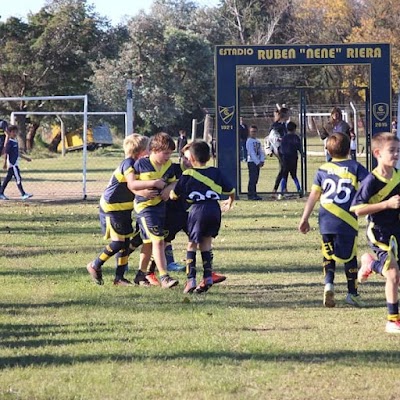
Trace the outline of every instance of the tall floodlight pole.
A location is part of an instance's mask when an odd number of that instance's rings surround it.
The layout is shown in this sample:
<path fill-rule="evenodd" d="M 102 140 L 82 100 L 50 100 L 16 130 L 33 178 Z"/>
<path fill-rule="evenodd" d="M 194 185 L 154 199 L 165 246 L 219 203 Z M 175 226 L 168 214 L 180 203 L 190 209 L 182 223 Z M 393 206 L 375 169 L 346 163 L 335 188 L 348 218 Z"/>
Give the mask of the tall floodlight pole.
<path fill-rule="evenodd" d="M 127 115 L 127 119 L 125 135 L 126 136 L 134 132 L 133 119 L 133 97 L 132 80 L 128 79 L 130 80 L 127 80 L 127 111 L 126 109 Z"/>

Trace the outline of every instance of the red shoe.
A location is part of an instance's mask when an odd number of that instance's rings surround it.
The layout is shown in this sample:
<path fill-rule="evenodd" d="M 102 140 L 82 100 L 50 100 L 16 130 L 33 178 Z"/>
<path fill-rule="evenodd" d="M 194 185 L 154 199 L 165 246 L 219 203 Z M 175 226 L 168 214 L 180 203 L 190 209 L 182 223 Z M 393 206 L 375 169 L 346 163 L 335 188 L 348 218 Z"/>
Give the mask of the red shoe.
<path fill-rule="evenodd" d="M 222 282 L 226 280 L 226 276 L 218 274 L 214 272 L 212 272 L 212 276 L 213 284 L 217 284 Z"/>
<path fill-rule="evenodd" d="M 150 284 L 150 285 L 155 286 L 160 286 L 160 283 L 157 278 L 155 274 L 156 273 L 148 273 L 146 276 L 146 278 Z"/>
<path fill-rule="evenodd" d="M 372 263 L 374 259 L 371 254 L 367 253 L 366 253 L 361 256 L 361 264 L 357 277 L 359 283 L 361 283 L 365 282 L 372 273 Z"/>
<path fill-rule="evenodd" d="M 195 293 L 199 294 L 207 292 L 209 289 L 213 284 L 212 276 L 207 278 L 203 279 L 199 285 L 193 290 L 193 293 Z"/>

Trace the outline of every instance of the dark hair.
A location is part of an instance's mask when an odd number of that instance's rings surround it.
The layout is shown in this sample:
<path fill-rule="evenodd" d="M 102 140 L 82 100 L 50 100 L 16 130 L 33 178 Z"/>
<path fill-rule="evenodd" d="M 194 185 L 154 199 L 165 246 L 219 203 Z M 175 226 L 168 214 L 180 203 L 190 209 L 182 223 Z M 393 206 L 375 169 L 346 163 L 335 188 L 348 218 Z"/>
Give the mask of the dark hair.
<path fill-rule="evenodd" d="M 7 132 L 18 131 L 18 126 L 16 125 L 9 125 L 7 130 L 9 131 Z"/>
<path fill-rule="evenodd" d="M 327 139 L 326 148 L 328 152 L 332 158 L 344 158 L 348 156 L 350 148 L 350 140 L 349 136 L 343 133 L 337 132 L 330 135 Z"/>
<path fill-rule="evenodd" d="M 175 143 L 171 136 L 164 132 L 159 132 L 150 138 L 149 149 L 151 151 L 156 152 L 170 150 L 174 151 L 176 148 Z"/>
<path fill-rule="evenodd" d="M 250 126 L 250 129 L 254 129 L 258 130 L 257 126 L 253 124 L 253 125 Z"/>
<path fill-rule="evenodd" d="M 289 122 L 288 122 L 287 126 L 287 130 L 291 132 L 297 131 L 296 130 L 297 127 L 296 123 L 295 123 L 291 121 Z"/>
<path fill-rule="evenodd" d="M 192 142 L 189 148 L 189 150 L 195 160 L 203 164 L 207 163 L 210 159 L 210 148 L 207 142 L 201 140 L 197 140 L 193 142 Z"/>

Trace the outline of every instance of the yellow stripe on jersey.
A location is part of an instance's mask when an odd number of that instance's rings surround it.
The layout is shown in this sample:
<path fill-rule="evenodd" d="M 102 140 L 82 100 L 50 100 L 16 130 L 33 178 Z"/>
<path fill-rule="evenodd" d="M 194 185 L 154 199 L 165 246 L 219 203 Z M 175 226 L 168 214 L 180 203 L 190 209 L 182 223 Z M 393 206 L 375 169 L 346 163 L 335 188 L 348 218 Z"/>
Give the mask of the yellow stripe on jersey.
<path fill-rule="evenodd" d="M 135 202 L 134 205 L 134 209 L 136 213 L 137 213 L 148 207 L 150 207 L 158 205 L 162 200 L 161 196 L 160 196 L 155 197 L 155 198 L 140 202 Z"/>
<path fill-rule="evenodd" d="M 115 178 L 119 183 L 123 182 L 127 182 L 126 177 L 128 175 L 134 171 L 132 167 L 130 167 L 122 174 L 119 168 L 118 168 L 114 171 L 113 175 Z"/>
<path fill-rule="evenodd" d="M 169 160 L 164 164 L 162 165 L 160 169 L 157 169 L 157 166 L 150 161 L 152 160 L 149 160 L 154 169 L 154 171 L 150 171 L 140 172 L 136 174 L 136 178 L 143 181 L 161 179 L 169 168 L 170 168 L 172 164 L 171 160 Z M 176 177 L 174 176 L 169 178 L 167 181 L 169 183 L 176 181 Z"/>
<path fill-rule="evenodd" d="M 380 202 L 388 196 L 393 190 L 396 186 L 400 184 L 400 171 L 392 171 L 394 172 L 392 178 L 389 180 L 385 178 L 378 174 L 376 169 L 375 168 L 372 172 L 372 173 L 375 177 L 386 184 L 383 188 L 370 198 L 369 203 L 370 204 L 375 204 Z"/>
<path fill-rule="evenodd" d="M 349 172 L 347 168 L 330 162 L 323 164 L 320 168 L 320 170 L 327 171 L 332 171 L 332 174 L 336 175 L 341 178 L 348 179 L 352 180 L 351 181 L 352 186 L 357 190 L 358 186 L 358 183 L 357 176 L 350 172 Z"/>
<path fill-rule="evenodd" d="M 100 205 L 104 212 L 122 211 L 133 210 L 133 203 L 132 201 L 120 203 L 109 203 L 105 200 L 103 196 L 102 196 L 100 200 Z"/>
<path fill-rule="evenodd" d="M 311 190 L 314 190 L 321 193 L 322 191 L 321 187 L 319 185 L 313 184 L 311 188 Z"/>
<path fill-rule="evenodd" d="M 352 215 L 335 204 L 333 203 L 324 203 L 320 205 L 329 212 L 348 224 L 349 225 L 354 229 L 357 231 L 358 229 L 358 223 L 357 219 L 352 216 Z"/>
<path fill-rule="evenodd" d="M 188 175 L 193 177 L 193 178 L 209 187 L 210 189 L 219 194 L 230 194 L 235 192 L 235 191 L 234 187 L 230 192 L 226 192 L 226 193 L 222 191 L 222 187 L 214 182 L 213 180 L 205 176 L 198 172 L 194 169 L 188 169 L 183 172 L 183 175 Z"/>

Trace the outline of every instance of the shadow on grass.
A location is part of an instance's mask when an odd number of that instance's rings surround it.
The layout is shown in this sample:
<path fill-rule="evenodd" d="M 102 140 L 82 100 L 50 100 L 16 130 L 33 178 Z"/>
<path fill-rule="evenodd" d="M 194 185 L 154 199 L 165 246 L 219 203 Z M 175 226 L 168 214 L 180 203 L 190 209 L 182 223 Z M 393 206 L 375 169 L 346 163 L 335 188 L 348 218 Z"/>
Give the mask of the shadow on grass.
<path fill-rule="evenodd" d="M 387 366 L 388 361 L 392 367 L 394 363 L 400 362 L 400 350 L 382 351 L 353 351 L 349 350 L 325 352 L 286 352 L 282 350 L 278 352 L 249 353 L 236 351 L 200 351 L 178 352 L 175 354 L 165 354 L 149 355 L 137 353 L 124 354 L 118 353 L 105 355 L 99 354 L 91 354 L 75 356 L 47 354 L 6 357 L 0 358 L 0 369 L 19 367 L 46 366 L 75 365 L 78 363 L 100 363 L 109 362 L 124 363 L 158 361 L 166 362 L 179 360 L 184 361 L 189 360 L 207 363 L 218 362 L 230 362 L 257 361 L 269 363 L 286 362 L 292 363 L 313 364 L 351 363 L 355 369 L 357 365 L 365 367 L 365 363 L 374 363 L 374 365 Z"/>

